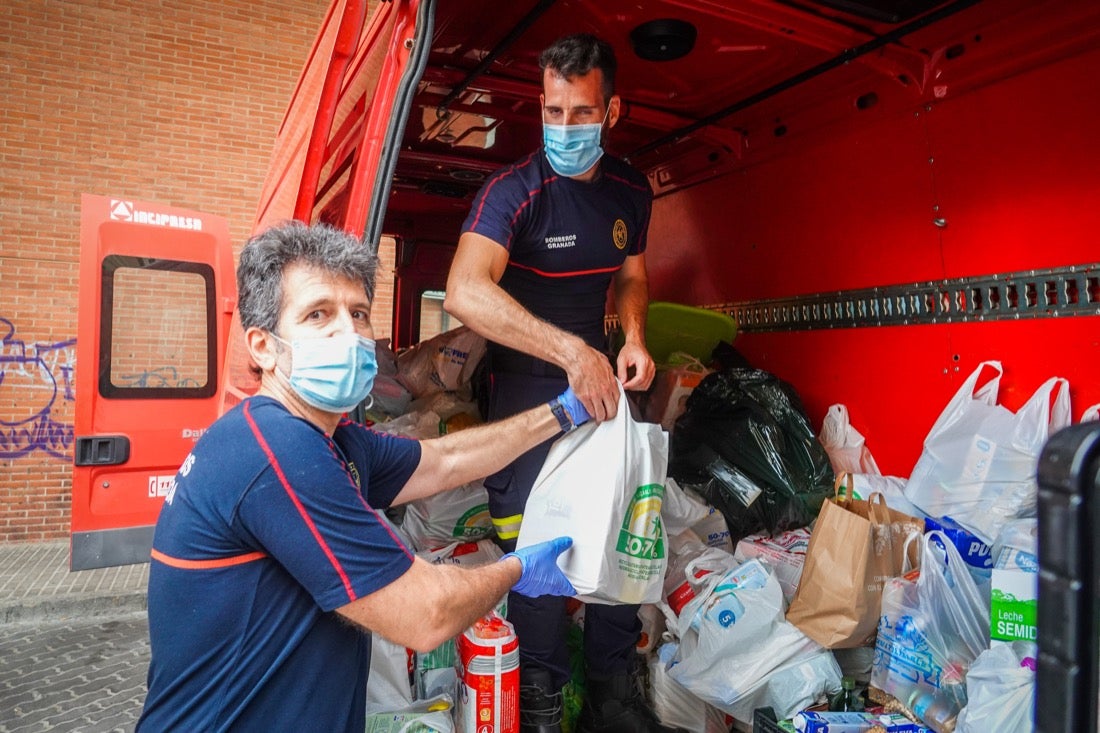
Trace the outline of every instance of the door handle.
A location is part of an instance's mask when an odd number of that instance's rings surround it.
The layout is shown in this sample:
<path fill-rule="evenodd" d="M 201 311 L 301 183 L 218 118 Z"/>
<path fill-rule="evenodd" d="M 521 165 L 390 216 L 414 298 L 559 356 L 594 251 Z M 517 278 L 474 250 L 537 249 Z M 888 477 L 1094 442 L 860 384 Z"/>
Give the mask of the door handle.
<path fill-rule="evenodd" d="M 130 442 L 127 436 L 92 436 L 90 437 L 77 437 L 75 442 L 74 459 L 75 466 L 114 465 L 125 463 L 130 457 Z"/>

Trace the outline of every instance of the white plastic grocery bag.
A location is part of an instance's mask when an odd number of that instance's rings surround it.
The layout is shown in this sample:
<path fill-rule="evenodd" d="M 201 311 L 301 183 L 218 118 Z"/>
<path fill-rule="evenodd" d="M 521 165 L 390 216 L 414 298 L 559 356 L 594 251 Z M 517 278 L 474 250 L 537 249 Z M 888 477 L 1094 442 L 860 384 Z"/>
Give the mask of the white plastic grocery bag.
<path fill-rule="evenodd" d="M 402 707 L 383 712 L 367 713 L 365 733 L 454 733 L 456 729 L 453 717 L 454 702 L 450 695 L 444 694 L 432 698 L 419 700 Z"/>
<path fill-rule="evenodd" d="M 1038 456 L 1049 435 L 1071 422 L 1068 380 L 1055 377 L 1046 381 L 1016 413 L 996 404 L 1002 370 L 1000 362 L 988 361 L 979 365 L 950 401 L 926 437 L 923 450 L 906 487 L 905 495 L 929 517 L 949 516 L 988 544 L 992 543 L 1002 526 L 1011 519 L 1035 515 L 1038 489 L 1036 479 Z M 988 368 L 995 370 L 997 376 L 979 389 L 975 389 L 981 373 Z"/>
<path fill-rule="evenodd" d="M 810 705 L 821 695 L 840 688 L 840 671 L 833 656 L 783 618 L 785 605 L 779 583 L 764 563 L 755 558 L 723 574 L 713 573 L 697 578 L 699 593 L 685 605 L 678 617 L 675 630 L 680 638 L 680 646 L 668 669 L 671 678 L 703 700 L 745 722 L 751 721 L 753 707 L 772 706 L 780 716 L 787 717 Z"/>
<path fill-rule="evenodd" d="M 998 645 L 982 652 L 970 667 L 966 677 L 967 705 L 959 714 L 956 733 L 985 733 L 990 730 L 999 733 L 1029 733 L 1034 730 L 1036 665 L 1037 651 L 1034 644 L 1024 641 L 1016 641 L 1011 644 Z"/>
<path fill-rule="evenodd" d="M 418 551 L 430 550 L 455 542 L 475 541 L 490 536 L 493 530 L 488 508 L 488 494 L 480 479 L 465 485 L 408 503 L 404 517 L 402 527 L 413 541 Z"/>
<path fill-rule="evenodd" d="M 913 579 L 912 574 L 888 580 L 882 594 L 882 608 L 872 669 L 871 684 L 897 698 L 938 733 L 943 733 L 967 701 L 967 671 L 980 653 L 989 647 L 990 596 L 980 589 L 955 545 L 947 535 L 936 529 L 920 537 L 921 559 L 919 574 Z"/>
<path fill-rule="evenodd" d="M 882 475 L 865 442 L 864 436 L 851 425 L 847 408 L 844 404 L 834 404 L 829 407 L 824 419 L 818 439 L 825 449 L 835 473 L 849 472 L 855 474 Z"/>
<path fill-rule="evenodd" d="M 694 526 L 707 517 L 710 511 L 710 507 L 695 495 L 686 493 L 673 478 L 668 477 L 665 484 L 665 492 L 662 504 L 662 519 L 666 532 L 670 535 L 675 535 Z"/>
<path fill-rule="evenodd" d="M 633 421 L 625 393 L 621 388 L 616 418 L 597 424 L 591 422 L 562 437 L 552 446 L 526 504 L 517 546 L 521 548 L 564 535 L 573 537 L 574 546 L 560 557 L 558 563 L 576 589 L 579 601 L 613 604 L 657 603 L 661 598 L 666 558 L 666 536 L 660 517 L 667 469 L 668 437 L 659 425 Z"/>
<path fill-rule="evenodd" d="M 649 689 L 654 711 L 663 725 L 688 731 L 692 733 L 728 733 L 729 725 L 721 711 L 702 700 L 671 678 L 667 670 L 678 650 L 678 643 L 671 641 L 661 644 L 656 653 L 648 656 Z"/>
<path fill-rule="evenodd" d="M 383 712 L 403 709 L 413 703 L 415 694 L 410 674 L 410 666 L 411 656 L 414 652 L 402 645 L 392 642 L 378 634 L 372 634 L 372 647 L 369 670 L 369 684 L 367 689 L 366 708 L 368 713 Z"/>

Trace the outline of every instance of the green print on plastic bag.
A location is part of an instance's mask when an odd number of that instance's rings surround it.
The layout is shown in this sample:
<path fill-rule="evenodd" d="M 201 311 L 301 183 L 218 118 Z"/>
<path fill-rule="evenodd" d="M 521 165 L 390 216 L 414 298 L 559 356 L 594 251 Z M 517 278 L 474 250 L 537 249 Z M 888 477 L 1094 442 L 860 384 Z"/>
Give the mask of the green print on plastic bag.
<path fill-rule="evenodd" d="M 457 521 L 452 531 L 452 537 L 459 539 L 468 538 L 481 538 L 487 534 L 487 528 L 490 524 L 488 504 L 482 503 L 472 507 L 462 514 Z"/>
<path fill-rule="evenodd" d="M 664 489 L 662 484 L 648 484 L 637 487 L 624 518 L 615 550 L 631 557 L 646 560 L 659 560 L 665 558 L 665 552 L 661 522 L 661 511 Z"/>

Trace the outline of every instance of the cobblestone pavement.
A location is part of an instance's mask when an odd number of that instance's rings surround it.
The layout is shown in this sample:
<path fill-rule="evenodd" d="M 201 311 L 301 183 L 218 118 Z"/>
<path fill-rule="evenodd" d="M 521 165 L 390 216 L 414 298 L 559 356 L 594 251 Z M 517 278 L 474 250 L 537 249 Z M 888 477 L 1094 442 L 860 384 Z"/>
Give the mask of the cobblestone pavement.
<path fill-rule="evenodd" d="M 101 616 L 29 623 L 0 624 L 0 733 L 51 731 L 94 733 L 113 731 L 133 731 L 145 697 L 145 683 L 150 653 L 147 618 L 144 612 L 129 612 L 110 617 Z"/>

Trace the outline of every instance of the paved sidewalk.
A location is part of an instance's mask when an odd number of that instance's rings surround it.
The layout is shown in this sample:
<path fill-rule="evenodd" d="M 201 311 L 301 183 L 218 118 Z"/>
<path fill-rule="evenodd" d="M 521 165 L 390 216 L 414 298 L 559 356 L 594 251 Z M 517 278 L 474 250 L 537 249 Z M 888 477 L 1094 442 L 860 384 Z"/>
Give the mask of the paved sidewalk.
<path fill-rule="evenodd" d="M 40 543 L 0 544 L 0 624 L 63 621 L 75 618 L 115 615 L 144 611 L 146 607 L 146 594 L 149 563 L 100 569 L 70 572 L 68 565 L 69 544 L 67 540 Z"/>
<path fill-rule="evenodd" d="M 145 615 L 149 564 L 70 572 L 68 564 L 69 542 L 65 540 L 40 543 L 0 544 L 0 733 L 30 733 L 36 731 L 72 731 L 82 733 L 132 731 L 142 707 L 149 660 L 148 626 Z"/>
<path fill-rule="evenodd" d="M 72 733 L 132 733 L 143 706 L 146 693 L 145 684 L 150 656 L 148 625 L 143 611 L 75 618 L 64 621 L 43 621 L 0 625 L 0 733 L 38 733 L 45 731 Z"/>

